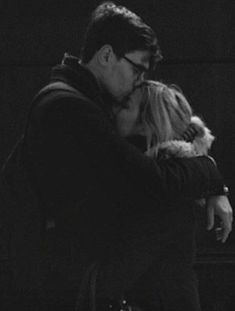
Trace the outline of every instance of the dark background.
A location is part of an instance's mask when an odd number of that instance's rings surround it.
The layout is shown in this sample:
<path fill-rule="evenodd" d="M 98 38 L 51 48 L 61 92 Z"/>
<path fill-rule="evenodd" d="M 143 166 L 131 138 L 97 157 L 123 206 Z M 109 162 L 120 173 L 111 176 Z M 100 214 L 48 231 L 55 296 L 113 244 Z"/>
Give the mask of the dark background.
<path fill-rule="evenodd" d="M 214 144 L 212 152 L 231 192 L 230 199 L 233 206 L 235 202 L 235 185 L 233 160 L 235 156 L 234 132 L 235 109 L 234 105 L 235 91 L 235 2 L 231 0 L 129 0 L 115 2 L 126 6 L 142 16 L 146 22 L 154 28 L 158 36 L 164 59 L 158 66 L 155 74 L 157 79 L 169 83 L 174 82 L 180 86 L 193 107 L 195 112 L 203 116 L 217 138 Z M 0 147 L 0 166 L 22 132 L 31 100 L 36 93 L 48 80 L 51 66 L 61 61 L 65 51 L 78 55 L 83 33 L 91 10 L 97 6 L 101 1 L 95 0 L 60 0 L 24 1 L 0 0 L 0 7 Z M 234 310 L 235 282 L 235 232 L 224 246 L 216 242 L 214 232 L 206 232 L 204 211 L 200 211 L 198 216 L 199 220 L 198 241 L 198 254 L 196 268 L 198 272 L 203 305 L 205 310 Z"/>

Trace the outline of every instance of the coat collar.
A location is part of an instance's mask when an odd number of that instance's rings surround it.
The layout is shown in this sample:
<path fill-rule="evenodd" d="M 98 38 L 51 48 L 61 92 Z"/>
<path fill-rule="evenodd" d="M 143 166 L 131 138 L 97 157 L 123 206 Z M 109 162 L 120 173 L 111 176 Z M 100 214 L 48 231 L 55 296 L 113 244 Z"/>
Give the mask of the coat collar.
<path fill-rule="evenodd" d="M 117 104 L 115 100 L 107 93 L 103 91 L 99 85 L 97 80 L 90 70 L 89 71 L 86 67 L 79 63 L 79 58 L 69 55 L 65 53 L 62 63 L 56 66 L 52 69 L 51 78 L 51 82 L 60 81 L 64 82 L 79 90 L 82 93 L 97 104 L 97 105 L 101 107 L 103 111 L 107 113 L 113 119 L 112 107 Z"/>

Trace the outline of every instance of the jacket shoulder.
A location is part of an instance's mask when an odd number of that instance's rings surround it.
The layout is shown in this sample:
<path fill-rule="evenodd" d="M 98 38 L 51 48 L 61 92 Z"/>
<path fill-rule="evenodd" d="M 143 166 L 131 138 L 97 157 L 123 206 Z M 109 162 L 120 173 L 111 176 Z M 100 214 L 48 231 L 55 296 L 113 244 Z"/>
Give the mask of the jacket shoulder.
<path fill-rule="evenodd" d="M 74 105 L 79 106 L 78 105 L 86 107 L 86 109 L 90 110 L 99 110 L 99 106 L 79 90 L 66 83 L 62 82 L 54 82 L 49 84 L 42 89 L 38 93 L 33 100 L 32 105 L 32 110 L 41 111 L 41 112 L 49 110 L 58 107 L 56 106 L 61 106 L 66 105 L 68 109 L 68 104 Z"/>

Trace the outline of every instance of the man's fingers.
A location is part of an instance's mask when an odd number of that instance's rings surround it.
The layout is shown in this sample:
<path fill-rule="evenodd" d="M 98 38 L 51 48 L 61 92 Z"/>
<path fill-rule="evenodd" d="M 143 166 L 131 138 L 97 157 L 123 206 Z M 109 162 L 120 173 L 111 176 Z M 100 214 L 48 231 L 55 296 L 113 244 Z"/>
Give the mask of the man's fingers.
<path fill-rule="evenodd" d="M 232 229 L 233 219 L 233 211 L 231 208 L 229 216 L 231 225 L 231 229 Z"/>
<path fill-rule="evenodd" d="M 230 231 L 226 230 L 224 230 L 223 235 L 221 242 L 224 243 L 225 243 L 229 235 Z"/>
<path fill-rule="evenodd" d="M 211 230 L 214 226 L 214 216 L 215 218 L 214 212 L 214 208 L 209 206 L 208 205 L 207 212 L 207 230 Z"/>
<path fill-rule="evenodd" d="M 222 236 L 221 240 L 223 244 L 227 239 L 229 235 L 232 230 L 232 222 L 230 218 L 226 218 L 222 223 L 222 228 L 223 228 L 222 232 Z"/>
<path fill-rule="evenodd" d="M 217 241 L 222 240 L 223 236 L 223 228 L 222 227 L 218 227 L 215 229 L 216 237 Z"/>
<path fill-rule="evenodd" d="M 222 235 L 221 240 L 223 244 L 227 239 L 229 235 L 232 230 L 233 214 L 231 206 L 229 205 L 224 211 L 221 216 L 221 226 L 223 230 L 222 231 Z"/>
<path fill-rule="evenodd" d="M 229 235 L 232 230 L 233 215 L 233 211 L 227 196 L 216 196 L 209 198 L 208 202 L 207 211 L 208 222 L 207 229 L 210 230 L 214 227 L 215 217 L 216 214 L 219 218 L 221 222 L 221 227 L 216 229 L 216 236 L 217 240 L 219 240 L 223 243 L 227 240 Z"/>
<path fill-rule="evenodd" d="M 216 227 L 216 232 L 217 240 L 221 240 L 222 243 L 225 243 L 228 238 L 229 235 L 232 230 L 232 225 L 233 217 L 231 215 L 227 214 L 227 215 L 225 214 L 221 222 L 221 227 L 217 228 Z"/>

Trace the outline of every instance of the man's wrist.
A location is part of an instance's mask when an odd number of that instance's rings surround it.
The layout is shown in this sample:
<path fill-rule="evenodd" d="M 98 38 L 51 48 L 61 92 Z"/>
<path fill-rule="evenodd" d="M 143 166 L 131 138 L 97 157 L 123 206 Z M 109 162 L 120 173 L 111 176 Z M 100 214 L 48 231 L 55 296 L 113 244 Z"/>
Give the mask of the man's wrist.
<path fill-rule="evenodd" d="M 219 185 L 217 184 L 216 188 L 212 189 L 207 193 L 207 197 L 212 196 L 216 196 L 220 195 L 227 196 L 229 195 L 229 189 L 224 183 L 223 185 L 223 181 L 221 177 L 221 183 Z M 214 158 L 210 156 L 207 156 L 208 159 L 212 162 L 215 167 L 217 167 L 217 164 Z"/>
<path fill-rule="evenodd" d="M 221 187 L 216 189 L 213 191 L 209 191 L 209 193 L 207 193 L 207 197 L 214 196 L 229 196 L 229 188 L 225 185 L 221 186 Z"/>
<path fill-rule="evenodd" d="M 225 184 L 223 187 L 223 195 L 229 196 L 229 189 Z"/>

